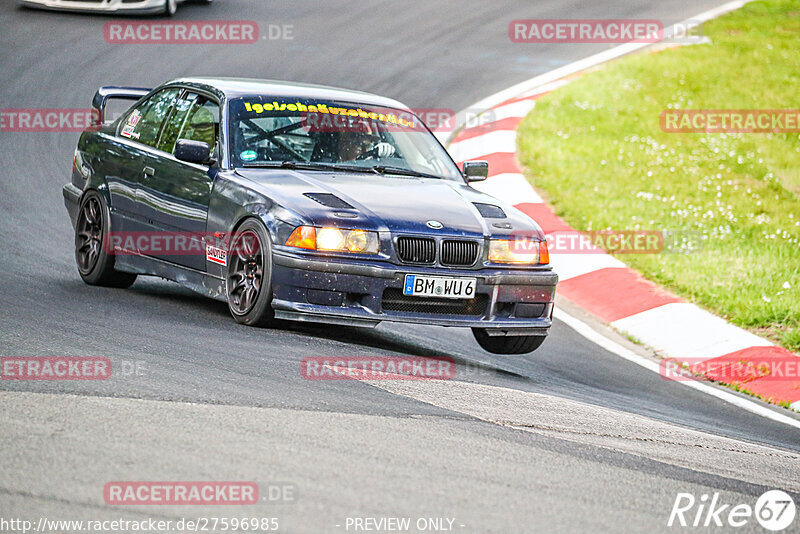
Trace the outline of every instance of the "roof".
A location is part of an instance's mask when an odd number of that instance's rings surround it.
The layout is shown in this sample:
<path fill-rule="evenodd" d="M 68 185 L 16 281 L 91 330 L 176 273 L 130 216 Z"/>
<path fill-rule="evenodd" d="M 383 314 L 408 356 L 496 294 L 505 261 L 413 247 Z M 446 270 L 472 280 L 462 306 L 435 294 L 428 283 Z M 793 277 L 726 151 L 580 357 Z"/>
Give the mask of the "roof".
<path fill-rule="evenodd" d="M 258 95 L 306 99 L 332 100 L 403 109 L 409 108 L 400 102 L 390 98 L 380 96 L 365 92 L 319 85 L 272 80 L 266 80 L 241 78 L 185 77 L 169 81 L 165 85 L 176 83 L 199 86 L 197 88 L 213 89 L 221 93 L 228 99 Z"/>

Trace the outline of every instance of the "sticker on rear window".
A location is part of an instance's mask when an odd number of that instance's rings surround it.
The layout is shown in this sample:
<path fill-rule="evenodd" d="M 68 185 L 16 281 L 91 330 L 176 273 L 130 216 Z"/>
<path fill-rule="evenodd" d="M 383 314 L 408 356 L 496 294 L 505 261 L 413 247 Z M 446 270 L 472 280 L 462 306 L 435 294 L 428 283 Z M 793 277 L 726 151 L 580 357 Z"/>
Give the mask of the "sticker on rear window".
<path fill-rule="evenodd" d="M 137 109 L 132 112 L 127 118 L 126 122 L 121 131 L 120 135 L 124 137 L 137 139 L 141 136 L 137 133 L 134 133 L 136 126 L 139 122 L 141 115 L 140 111 Z"/>
<path fill-rule="evenodd" d="M 247 150 L 242 152 L 241 151 L 240 158 L 244 161 L 251 161 L 256 159 L 257 155 L 256 151 L 251 150 Z"/>
<path fill-rule="evenodd" d="M 139 110 L 134 110 L 128 118 L 127 123 L 132 126 L 136 126 L 138 123 L 141 116 Z"/>

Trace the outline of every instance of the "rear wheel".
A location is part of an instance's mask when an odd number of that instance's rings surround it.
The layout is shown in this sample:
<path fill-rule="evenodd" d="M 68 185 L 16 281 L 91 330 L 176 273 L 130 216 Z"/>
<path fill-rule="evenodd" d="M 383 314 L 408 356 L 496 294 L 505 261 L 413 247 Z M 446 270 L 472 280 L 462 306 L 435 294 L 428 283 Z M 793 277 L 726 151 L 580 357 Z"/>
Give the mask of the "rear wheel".
<path fill-rule="evenodd" d="M 271 284 L 271 270 L 272 266 L 271 243 L 265 227 L 255 219 L 248 219 L 237 230 L 232 238 L 228 259 L 228 272 L 226 280 L 228 308 L 235 320 L 243 325 L 262 326 L 267 324 L 275 317 L 271 304 L 272 295 Z"/>
<path fill-rule="evenodd" d="M 477 328 L 473 328 L 473 335 L 480 346 L 485 350 L 491 353 L 498 354 L 523 354 L 535 351 L 544 341 L 546 336 L 490 336 L 485 329 Z"/>
<path fill-rule="evenodd" d="M 109 213 L 103 197 L 92 190 L 86 194 L 82 200 L 78 215 L 75 237 L 75 257 L 79 273 L 86 284 L 93 285 L 124 288 L 131 286 L 137 278 L 136 274 L 120 272 L 114 269 L 114 255 L 109 253 L 108 241 L 110 229 Z"/>

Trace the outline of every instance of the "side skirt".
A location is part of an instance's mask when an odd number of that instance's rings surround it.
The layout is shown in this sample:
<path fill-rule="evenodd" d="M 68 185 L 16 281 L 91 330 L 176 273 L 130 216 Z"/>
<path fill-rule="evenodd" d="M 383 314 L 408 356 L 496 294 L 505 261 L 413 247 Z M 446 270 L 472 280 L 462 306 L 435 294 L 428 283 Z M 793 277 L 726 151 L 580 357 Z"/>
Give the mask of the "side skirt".
<path fill-rule="evenodd" d="M 115 262 L 115 269 L 122 271 L 144 275 L 158 276 L 175 282 L 195 292 L 219 301 L 226 302 L 227 300 L 225 281 L 221 278 L 205 273 L 156 258 L 135 254 L 117 254 Z"/>

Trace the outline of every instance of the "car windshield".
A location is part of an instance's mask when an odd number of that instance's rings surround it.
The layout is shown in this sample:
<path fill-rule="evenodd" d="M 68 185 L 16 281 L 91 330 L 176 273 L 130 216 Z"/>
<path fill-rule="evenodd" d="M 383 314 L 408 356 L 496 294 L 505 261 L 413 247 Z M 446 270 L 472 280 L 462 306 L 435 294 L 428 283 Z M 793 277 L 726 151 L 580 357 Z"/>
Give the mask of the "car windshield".
<path fill-rule="evenodd" d="M 277 166 L 326 170 L 347 170 L 381 175 L 390 174 L 462 180 L 461 174 L 447 153 L 417 116 L 406 110 L 324 100 L 290 99 L 284 97 L 254 96 L 234 100 L 230 103 L 232 160 L 235 166 Z"/>

